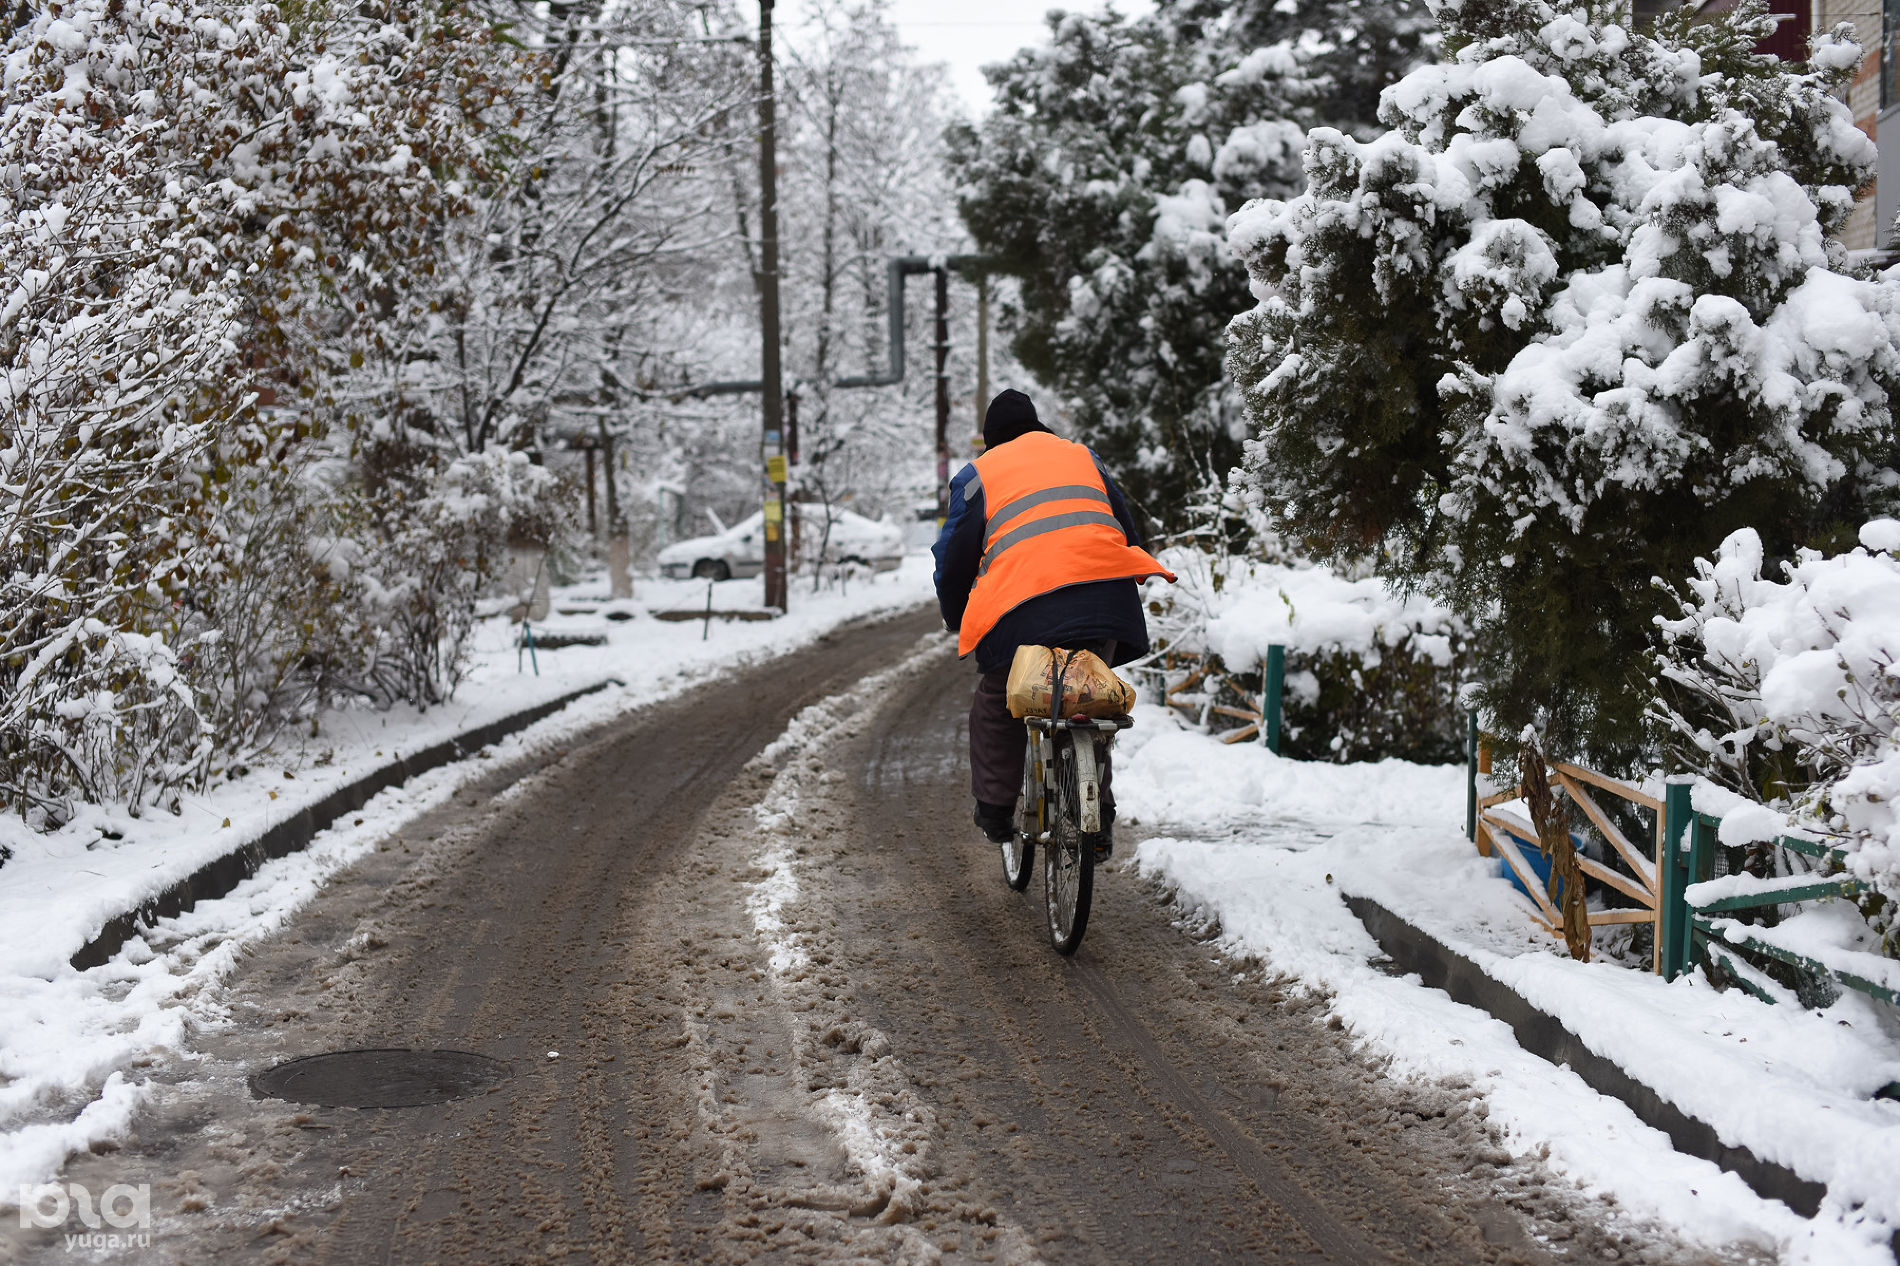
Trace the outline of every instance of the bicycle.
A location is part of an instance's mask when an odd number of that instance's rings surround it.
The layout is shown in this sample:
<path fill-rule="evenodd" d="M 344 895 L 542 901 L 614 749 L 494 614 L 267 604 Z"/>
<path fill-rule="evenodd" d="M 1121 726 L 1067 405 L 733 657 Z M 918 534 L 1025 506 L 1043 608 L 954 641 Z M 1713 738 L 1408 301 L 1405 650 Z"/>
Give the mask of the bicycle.
<path fill-rule="evenodd" d="M 1065 719 L 1037 716 L 1023 718 L 1028 736 L 1017 832 L 1000 847 L 1005 881 L 1013 891 L 1025 891 L 1031 879 L 1037 846 L 1043 846 L 1045 907 L 1052 947 L 1065 956 L 1078 949 L 1088 922 L 1093 886 L 1095 838 L 1101 831 L 1100 773 L 1117 731 L 1133 726 L 1127 715 L 1099 719 L 1076 715 Z"/>

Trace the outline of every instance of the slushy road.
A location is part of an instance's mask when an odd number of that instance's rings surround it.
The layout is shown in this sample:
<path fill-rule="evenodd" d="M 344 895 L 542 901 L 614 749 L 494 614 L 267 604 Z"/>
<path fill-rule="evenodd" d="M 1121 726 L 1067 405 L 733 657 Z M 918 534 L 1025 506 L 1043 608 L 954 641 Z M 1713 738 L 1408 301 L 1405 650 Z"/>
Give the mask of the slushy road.
<path fill-rule="evenodd" d="M 1192 921 L 1120 861 L 1100 877 L 1087 941 L 1073 960 L 1044 943 L 1039 877 L 1022 896 L 1004 888 L 995 851 L 970 826 L 963 727 L 972 675 L 919 614 L 844 630 L 812 648 L 618 720 L 550 758 L 500 769 L 336 879 L 280 934 L 261 944 L 225 988 L 230 1020 L 149 1074 L 162 1085 L 123 1148 L 71 1162 L 66 1178 L 93 1185 L 150 1182 L 156 1221 L 140 1262 L 529 1263 L 942 1261 L 1464 1263 L 1695 1260 L 1664 1241 L 1603 1231 L 1586 1201 L 1498 1148 L 1469 1089 L 1389 1081 L 1261 965 L 1216 960 Z M 505 1060 L 512 1075 L 487 1091 L 436 1106 L 383 1109 L 318 1107 L 252 1097 L 247 1077 L 295 1055 L 367 1047 L 446 1048 Z M 0 1257 L 69 1261 L 54 1234 L 5 1230 Z"/>

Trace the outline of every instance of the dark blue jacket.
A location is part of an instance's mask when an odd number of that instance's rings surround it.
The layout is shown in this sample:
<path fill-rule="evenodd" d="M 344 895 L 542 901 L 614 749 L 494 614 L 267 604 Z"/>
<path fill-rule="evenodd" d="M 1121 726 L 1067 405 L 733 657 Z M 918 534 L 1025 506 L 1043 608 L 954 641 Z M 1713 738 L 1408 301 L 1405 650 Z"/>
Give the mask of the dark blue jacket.
<path fill-rule="evenodd" d="M 1005 614 L 975 648 L 978 670 L 985 673 L 1007 669 L 1019 644 L 1073 647 L 1082 643 L 1113 639 L 1116 643 L 1115 665 L 1146 655 L 1149 643 L 1137 580 L 1112 580 L 1073 584 L 1030 599 Z M 944 624 L 952 631 L 959 629 L 983 551 L 988 517 L 980 481 L 971 492 L 974 464 L 965 466 L 951 481 L 948 513 L 933 552 L 936 562 L 935 582 Z M 1143 539 L 1123 496 L 1097 456 L 1096 461 L 1114 513 L 1130 545 L 1144 547 Z"/>

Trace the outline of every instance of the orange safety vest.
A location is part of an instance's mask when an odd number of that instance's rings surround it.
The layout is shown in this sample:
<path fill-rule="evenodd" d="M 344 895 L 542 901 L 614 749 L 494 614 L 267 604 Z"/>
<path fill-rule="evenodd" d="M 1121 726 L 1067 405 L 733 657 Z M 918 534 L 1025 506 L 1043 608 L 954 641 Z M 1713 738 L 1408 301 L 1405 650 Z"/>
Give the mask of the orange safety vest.
<path fill-rule="evenodd" d="M 1131 546 L 1111 507 L 1106 485 L 1088 448 L 1046 432 L 1028 432 L 977 456 L 973 463 L 987 512 L 983 553 L 960 627 L 959 656 L 968 656 L 1004 615 L 1028 600 L 1070 585 L 1114 579 L 1177 578 L 1145 550 Z"/>

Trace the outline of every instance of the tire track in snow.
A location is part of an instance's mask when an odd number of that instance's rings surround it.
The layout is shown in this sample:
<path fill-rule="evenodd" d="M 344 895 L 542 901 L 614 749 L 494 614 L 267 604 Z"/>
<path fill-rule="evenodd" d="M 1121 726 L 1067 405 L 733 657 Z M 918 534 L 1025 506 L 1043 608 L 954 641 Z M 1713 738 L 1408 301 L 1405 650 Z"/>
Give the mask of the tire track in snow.
<path fill-rule="evenodd" d="M 927 1212 L 977 1223 L 979 1237 L 995 1240 L 990 1252 L 1010 1261 L 1036 1260 L 1020 1228 L 999 1223 L 993 1209 L 967 1206 L 932 1190 L 939 1133 L 933 1108 L 918 1095 L 887 1034 L 859 1019 L 827 967 L 836 960 L 836 919 L 823 909 L 822 884 L 813 883 L 806 860 L 816 842 L 836 837 L 849 823 L 849 798 L 841 795 L 845 775 L 825 765 L 826 756 L 840 744 L 860 736 L 895 684 L 944 659 L 948 639 L 933 634 L 901 662 L 799 712 L 782 736 L 756 757 L 750 768 L 772 779 L 751 810 L 759 840 L 745 907 L 768 967 L 779 1010 L 790 1017 L 794 1080 L 808 1088 L 829 1082 L 821 1092 L 807 1089 L 806 1108 L 831 1133 L 863 1187 L 859 1192 L 789 1193 L 787 1204 L 868 1217 L 899 1232 L 904 1257 L 937 1258 L 941 1231 L 928 1235 L 907 1225 Z M 702 1110 L 719 1112 L 713 1095 L 701 1095 Z"/>

